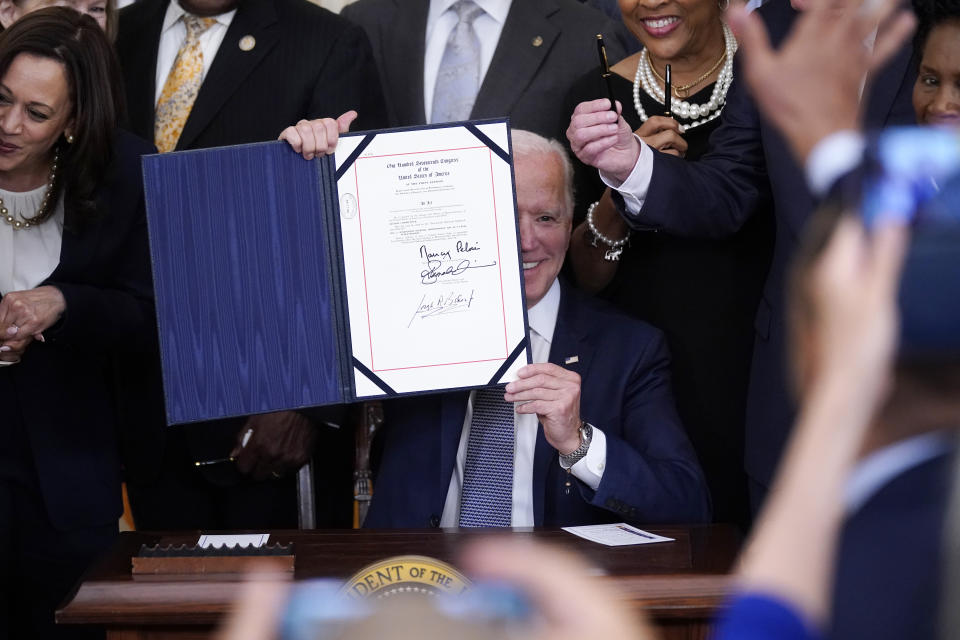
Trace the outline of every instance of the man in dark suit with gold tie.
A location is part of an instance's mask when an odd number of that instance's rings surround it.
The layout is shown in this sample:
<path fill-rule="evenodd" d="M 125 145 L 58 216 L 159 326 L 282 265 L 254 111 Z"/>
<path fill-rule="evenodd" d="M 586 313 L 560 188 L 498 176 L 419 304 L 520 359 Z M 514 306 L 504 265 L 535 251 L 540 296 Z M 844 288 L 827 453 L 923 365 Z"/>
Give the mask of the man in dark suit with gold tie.
<path fill-rule="evenodd" d="M 117 47 L 126 86 L 130 129 L 165 152 L 273 140 L 286 125 L 301 119 L 339 115 L 353 108 L 358 114 L 354 128 L 374 129 L 386 125 L 385 111 L 370 47 L 363 30 L 306 0 L 142 0 L 121 12 Z M 139 387 L 136 406 L 127 411 L 129 427 L 125 435 L 127 480 L 137 526 L 153 528 L 235 528 L 296 526 L 292 471 L 310 454 L 317 426 L 298 414 L 286 413 L 163 429 L 158 362 L 152 362 L 149 372 L 125 372 L 122 383 Z M 222 464 L 199 468 L 193 463 L 224 459 Z M 254 479 L 239 477 L 229 459 Z M 346 475 L 343 493 L 348 499 L 350 474 Z"/>

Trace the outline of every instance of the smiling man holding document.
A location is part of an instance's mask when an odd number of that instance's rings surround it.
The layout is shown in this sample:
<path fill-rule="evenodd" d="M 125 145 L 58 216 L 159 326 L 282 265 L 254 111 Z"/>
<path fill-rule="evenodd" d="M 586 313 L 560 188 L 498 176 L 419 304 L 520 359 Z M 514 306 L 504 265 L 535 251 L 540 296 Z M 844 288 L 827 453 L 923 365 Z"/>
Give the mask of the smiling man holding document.
<path fill-rule="evenodd" d="M 669 381 L 669 358 L 661 332 L 600 305 L 557 280 L 570 238 L 572 213 L 571 169 L 562 147 L 535 134 L 515 130 L 512 135 L 519 225 L 531 348 L 534 363 L 520 370 L 520 379 L 501 387 L 402 400 L 386 404 L 382 456 L 366 527 L 578 525 L 626 520 L 637 522 L 708 521 L 709 500 L 702 473 L 678 418 Z"/>
<path fill-rule="evenodd" d="M 385 421 L 379 436 L 380 464 L 374 483 L 374 497 L 365 523 L 366 527 L 565 526 L 630 520 L 637 523 L 706 521 L 710 518 L 709 496 L 699 464 L 677 416 L 669 379 L 669 358 L 662 333 L 650 326 L 622 315 L 557 280 L 570 238 L 572 213 L 571 168 L 563 147 L 529 132 L 513 130 L 512 137 L 521 248 L 533 364 L 520 370 L 518 379 L 506 387 L 401 399 L 385 403 Z M 330 119 L 288 128 L 281 137 L 306 156 L 335 147 L 338 126 Z"/>

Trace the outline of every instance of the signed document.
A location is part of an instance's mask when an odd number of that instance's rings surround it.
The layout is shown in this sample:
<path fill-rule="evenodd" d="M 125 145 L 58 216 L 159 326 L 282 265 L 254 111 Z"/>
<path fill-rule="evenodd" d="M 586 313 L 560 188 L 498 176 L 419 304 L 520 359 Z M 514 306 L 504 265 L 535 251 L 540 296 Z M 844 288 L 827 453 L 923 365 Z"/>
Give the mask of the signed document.
<path fill-rule="evenodd" d="M 282 141 L 152 155 L 143 158 L 145 187 L 167 419 L 174 424 L 350 402 L 362 399 L 487 386 L 514 380 L 517 369 L 529 361 L 508 127 L 506 120 L 355 133 L 342 136 L 335 155 L 305 160 Z"/>
<path fill-rule="evenodd" d="M 514 380 L 516 370 L 527 363 L 525 320 L 508 128 L 504 122 L 473 124 L 343 136 L 336 151 L 341 239 L 352 352 L 355 361 L 354 382 L 357 398 L 383 395 L 386 387 L 400 393 L 481 386 Z"/>

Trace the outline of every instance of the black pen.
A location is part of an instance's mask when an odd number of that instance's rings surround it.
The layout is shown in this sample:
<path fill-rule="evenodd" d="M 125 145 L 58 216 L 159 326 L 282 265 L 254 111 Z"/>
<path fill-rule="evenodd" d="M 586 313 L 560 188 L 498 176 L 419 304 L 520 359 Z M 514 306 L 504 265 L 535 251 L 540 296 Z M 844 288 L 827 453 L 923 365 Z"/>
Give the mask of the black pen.
<path fill-rule="evenodd" d="M 652 540 L 656 538 L 643 532 L 642 532 L 635 529 L 626 527 L 618 524 L 616 527 L 621 530 L 635 535 L 641 537 Z"/>
<path fill-rule="evenodd" d="M 600 61 L 600 65 L 601 75 L 605 82 L 609 99 L 611 104 L 611 111 L 617 113 L 616 102 L 611 83 L 611 73 L 608 62 L 602 34 L 596 34 L 597 41 L 598 53 Z"/>
<path fill-rule="evenodd" d="M 666 63 L 664 78 L 665 82 L 664 91 L 664 102 L 665 116 L 669 118 L 672 117 L 672 96 L 671 65 Z"/>

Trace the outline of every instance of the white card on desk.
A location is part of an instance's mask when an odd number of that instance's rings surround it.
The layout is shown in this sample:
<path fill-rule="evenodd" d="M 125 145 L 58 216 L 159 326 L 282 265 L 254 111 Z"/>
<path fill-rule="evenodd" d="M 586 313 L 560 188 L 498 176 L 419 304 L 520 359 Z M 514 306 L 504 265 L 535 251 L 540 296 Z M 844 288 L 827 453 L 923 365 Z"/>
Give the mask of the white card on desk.
<path fill-rule="evenodd" d="M 566 531 L 585 539 L 608 546 L 620 546 L 644 544 L 648 544 L 660 542 L 673 541 L 674 539 L 644 531 L 625 523 L 608 524 L 566 527 L 562 528 Z"/>
<path fill-rule="evenodd" d="M 251 546 L 259 548 L 265 545 L 269 538 L 269 534 L 264 533 L 262 534 L 245 534 L 223 535 L 211 535 L 205 534 L 200 536 L 197 545 L 202 548 L 239 547 Z"/>

